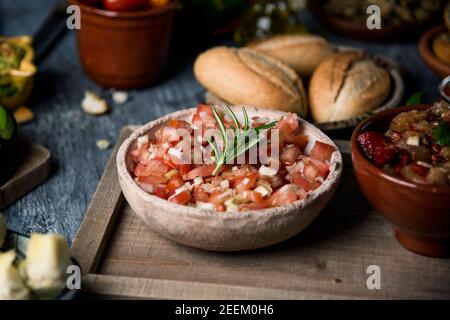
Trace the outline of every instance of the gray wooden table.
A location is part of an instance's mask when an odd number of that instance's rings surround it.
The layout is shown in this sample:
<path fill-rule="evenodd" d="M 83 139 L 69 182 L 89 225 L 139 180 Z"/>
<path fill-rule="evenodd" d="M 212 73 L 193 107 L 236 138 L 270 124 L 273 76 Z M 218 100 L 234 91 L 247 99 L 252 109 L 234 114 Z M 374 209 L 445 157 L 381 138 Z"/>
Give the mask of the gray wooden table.
<path fill-rule="evenodd" d="M 193 77 L 192 64 L 197 52 L 192 52 L 192 47 L 176 51 L 173 57 L 182 58 L 158 84 L 146 90 L 130 92 L 130 101 L 123 105 L 112 105 L 112 113 L 98 118 L 87 115 L 80 110 L 80 103 L 87 88 L 111 98 L 109 92 L 100 88 L 88 79 L 79 65 L 74 32 L 69 32 L 40 65 L 31 99 L 27 104 L 36 114 L 36 121 L 19 127 L 21 134 L 45 146 L 53 153 L 53 173 L 46 183 L 15 203 L 5 210 L 9 227 L 13 230 L 24 233 L 37 232 L 56 232 L 64 234 L 72 241 L 78 229 L 112 149 L 101 150 L 96 147 L 96 140 L 107 139 L 114 143 L 122 127 L 128 124 L 142 124 L 172 111 L 194 105 L 202 99 L 203 90 Z M 415 42 L 405 43 L 385 44 L 354 41 L 335 36 L 324 29 L 306 12 L 301 12 L 300 16 L 312 32 L 319 33 L 335 43 L 359 47 L 387 55 L 397 60 L 408 73 L 405 77 L 408 93 L 424 91 L 424 101 L 432 101 L 438 97 L 437 87 L 438 79 L 426 67 L 420 58 Z M 0 35 L 8 35 L 33 34 L 50 9 L 54 1 L 50 0 L 0 0 Z M 229 38 L 213 40 L 198 47 L 198 51 L 220 43 L 229 43 Z"/>

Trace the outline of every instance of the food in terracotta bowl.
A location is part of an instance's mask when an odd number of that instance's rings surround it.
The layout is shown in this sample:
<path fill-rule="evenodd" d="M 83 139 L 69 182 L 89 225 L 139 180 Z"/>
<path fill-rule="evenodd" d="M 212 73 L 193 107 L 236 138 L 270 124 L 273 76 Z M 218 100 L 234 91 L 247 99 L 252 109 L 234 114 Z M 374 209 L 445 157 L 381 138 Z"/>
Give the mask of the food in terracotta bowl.
<path fill-rule="evenodd" d="M 450 105 L 443 101 L 434 104 L 411 107 L 403 107 L 379 113 L 364 121 L 355 130 L 352 137 L 352 156 L 356 177 L 363 192 L 372 205 L 379 211 L 393 224 L 397 240 L 409 250 L 425 255 L 438 257 L 450 254 Z"/>
<path fill-rule="evenodd" d="M 247 107 L 235 107 L 200 105 L 198 107 L 173 113 L 145 125 L 133 133 L 123 144 L 119 150 L 117 160 L 119 180 L 125 197 L 133 209 L 144 222 L 154 230 L 176 242 L 198 248 L 217 251 L 231 251 L 255 249 L 271 245 L 290 238 L 307 227 L 327 204 L 336 190 L 342 171 L 342 157 L 333 142 L 318 129 L 291 113 Z"/>

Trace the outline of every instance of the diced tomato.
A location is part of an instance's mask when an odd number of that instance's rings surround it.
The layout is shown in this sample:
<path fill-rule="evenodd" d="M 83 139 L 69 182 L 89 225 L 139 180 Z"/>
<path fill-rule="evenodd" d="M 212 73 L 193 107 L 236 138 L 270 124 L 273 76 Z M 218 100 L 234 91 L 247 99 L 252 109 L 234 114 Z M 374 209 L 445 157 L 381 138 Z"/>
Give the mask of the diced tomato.
<path fill-rule="evenodd" d="M 133 149 L 130 153 L 131 158 L 132 156 L 133 161 L 138 161 L 139 159 L 140 149 L 136 147 L 137 148 Z"/>
<path fill-rule="evenodd" d="M 154 186 L 165 183 L 166 181 L 166 179 L 162 176 L 139 176 L 138 179 L 138 181 L 143 183 L 152 185 Z"/>
<path fill-rule="evenodd" d="M 243 176 L 239 176 L 234 179 L 233 184 L 233 188 L 237 191 L 235 192 L 240 193 L 244 191 L 253 189 L 255 187 L 259 174 L 256 172 L 252 173 L 248 173 Z"/>
<path fill-rule="evenodd" d="M 288 205 L 296 201 L 297 201 L 297 194 L 292 190 L 283 190 L 279 189 L 270 197 L 270 201 L 273 206 L 281 206 Z"/>
<path fill-rule="evenodd" d="M 167 199 L 169 195 L 168 194 L 164 185 L 157 185 L 154 189 L 153 195 L 154 193 L 154 195 L 164 199 Z"/>
<path fill-rule="evenodd" d="M 241 205 L 239 209 L 242 211 L 254 210 L 258 210 L 268 208 L 271 206 L 271 202 L 268 200 L 262 200 L 264 201 L 249 203 Z"/>
<path fill-rule="evenodd" d="M 312 164 L 309 164 L 305 165 L 303 172 L 308 179 L 312 180 L 316 179 L 319 175 L 319 169 L 313 165 Z"/>
<path fill-rule="evenodd" d="M 259 202 L 263 201 L 263 197 L 259 192 L 251 191 L 246 191 L 245 196 L 246 200 L 252 202 Z"/>
<path fill-rule="evenodd" d="M 301 134 L 289 134 L 291 135 L 287 135 L 284 140 L 286 144 L 294 144 L 298 146 L 302 151 L 304 150 L 308 142 L 309 138 L 307 135 Z"/>
<path fill-rule="evenodd" d="M 291 113 L 285 117 L 277 123 L 276 128 L 280 130 L 285 136 L 286 139 L 289 135 L 289 134 L 293 132 L 297 129 L 299 125 L 298 121 L 297 116 Z"/>
<path fill-rule="evenodd" d="M 208 193 L 201 188 L 201 186 L 196 186 L 195 188 L 194 186 L 193 196 L 194 194 L 194 199 L 199 202 L 208 202 L 209 198 L 210 197 Z"/>
<path fill-rule="evenodd" d="M 416 163 L 412 163 L 410 166 L 413 172 L 420 176 L 424 178 L 425 177 L 428 175 L 429 170 L 430 169 Z"/>
<path fill-rule="evenodd" d="M 257 172 L 256 168 L 250 165 L 243 165 L 237 168 L 237 170 L 225 171 L 221 176 L 222 178 L 231 181 L 229 182 L 234 182 L 234 180 L 242 177 L 250 173 Z"/>
<path fill-rule="evenodd" d="M 216 211 L 222 212 L 226 210 L 225 206 L 222 204 L 214 206 L 216 207 Z"/>
<path fill-rule="evenodd" d="M 182 191 L 169 197 L 168 201 L 178 204 L 185 204 L 189 202 L 191 198 L 191 195 L 189 191 L 187 190 L 183 190 L 185 191 Z"/>
<path fill-rule="evenodd" d="M 280 160 L 282 164 L 291 165 L 296 162 L 301 153 L 300 149 L 298 146 L 294 145 L 289 145 L 291 146 L 286 146 L 282 151 L 280 155 Z"/>
<path fill-rule="evenodd" d="M 162 176 L 169 171 L 169 167 L 159 160 L 150 160 L 146 165 L 139 163 L 137 165 L 135 169 L 135 174 L 137 177 L 144 176 Z"/>
<path fill-rule="evenodd" d="M 307 156 L 303 156 L 304 161 L 305 159 L 306 164 L 311 164 L 315 166 L 319 171 L 320 176 L 325 179 L 326 179 L 329 173 L 329 167 L 326 163 Z"/>
<path fill-rule="evenodd" d="M 294 172 L 289 175 L 290 179 L 290 181 L 296 185 L 300 188 L 306 191 L 309 191 L 317 189 L 320 185 L 321 184 L 315 181 L 312 181 L 304 177 L 298 172 Z"/>
<path fill-rule="evenodd" d="M 316 141 L 312 150 L 311 151 L 311 157 L 317 160 L 322 161 L 330 161 L 332 155 L 335 150 L 333 146 L 323 143 L 319 141 Z"/>
<path fill-rule="evenodd" d="M 184 185 L 184 180 L 177 174 L 176 174 L 169 178 L 169 180 L 166 185 L 166 192 L 170 195 L 172 195 L 175 191 L 177 189 Z"/>
<path fill-rule="evenodd" d="M 197 105 L 196 114 L 198 114 L 200 118 L 201 119 L 214 118 L 214 114 L 212 109 L 210 105 L 203 104 L 199 104 Z"/>
<path fill-rule="evenodd" d="M 193 169 L 186 174 L 183 175 L 183 179 L 186 180 L 191 180 L 196 178 L 197 177 L 206 177 L 211 176 L 214 171 L 216 167 L 217 166 L 212 164 L 210 165 L 203 165 Z"/>
<path fill-rule="evenodd" d="M 220 191 L 216 192 L 213 192 L 209 198 L 207 202 L 212 203 L 216 205 L 219 205 L 223 203 L 228 199 L 230 198 L 230 197 L 229 193 Z"/>
<path fill-rule="evenodd" d="M 179 165 L 178 169 L 180 173 L 181 176 L 185 176 L 184 175 L 190 172 L 191 168 L 190 164 L 183 164 Z"/>
<path fill-rule="evenodd" d="M 138 159 L 142 164 L 146 164 L 149 162 L 150 158 L 150 153 L 148 149 L 150 144 L 148 143 L 146 144 L 145 144 L 139 148 L 138 153 Z"/>

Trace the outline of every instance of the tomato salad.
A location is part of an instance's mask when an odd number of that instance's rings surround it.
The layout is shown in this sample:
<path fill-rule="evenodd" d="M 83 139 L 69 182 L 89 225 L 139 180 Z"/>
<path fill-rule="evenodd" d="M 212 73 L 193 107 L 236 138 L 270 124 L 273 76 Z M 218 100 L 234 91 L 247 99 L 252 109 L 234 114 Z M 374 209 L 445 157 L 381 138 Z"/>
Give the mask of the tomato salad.
<path fill-rule="evenodd" d="M 370 131 L 360 134 L 358 141 L 362 149 L 369 160 L 389 173 L 419 184 L 443 186 L 450 186 L 450 105 L 442 100 L 426 110 L 414 110 L 401 113 L 394 117 L 390 124 L 389 129 L 385 133 Z"/>
<path fill-rule="evenodd" d="M 182 156 L 177 148 L 177 144 L 181 143 L 178 137 L 172 133 L 174 129 L 182 128 L 193 134 L 195 126 L 199 123 L 206 128 L 218 128 L 219 123 L 216 119 L 214 113 L 216 109 L 208 105 L 197 105 L 196 111 L 192 116 L 191 123 L 183 120 L 171 120 L 157 130 L 152 139 L 147 135 L 138 138 L 137 145 L 129 152 L 133 161 L 132 176 L 141 188 L 149 193 L 177 204 L 187 205 L 204 209 L 220 211 L 241 211 L 268 208 L 287 205 L 306 198 L 324 182 L 330 172 L 330 161 L 335 147 L 316 140 L 310 155 L 304 154 L 309 138 L 304 132 L 295 114 L 290 114 L 278 120 L 271 130 L 278 130 L 279 140 L 279 159 L 271 159 L 277 166 L 259 163 L 253 164 L 225 164 L 218 169 L 217 164 L 191 164 L 181 163 Z M 249 119 L 250 126 L 254 128 L 274 120 L 256 116 Z M 228 128 L 233 127 L 233 121 L 226 114 L 218 112 L 220 120 Z M 202 145 L 207 146 L 206 137 L 201 137 Z"/>

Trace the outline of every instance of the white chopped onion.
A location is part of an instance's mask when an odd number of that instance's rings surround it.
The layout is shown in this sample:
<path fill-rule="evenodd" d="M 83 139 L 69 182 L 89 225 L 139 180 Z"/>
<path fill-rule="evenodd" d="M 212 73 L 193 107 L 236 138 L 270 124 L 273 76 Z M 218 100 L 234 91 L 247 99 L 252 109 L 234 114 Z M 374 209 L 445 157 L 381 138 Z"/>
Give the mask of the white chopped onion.
<path fill-rule="evenodd" d="M 196 204 L 196 208 L 207 210 L 215 210 L 215 205 L 211 203 L 201 202 L 197 201 Z"/>
<path fill-rule="evenodd" d="M 278 171 L 270 167 L 269 167 L 262 165 L 259 169 L 258 171 L 260 175 L 265 176 L 274 176 L 276 175 Z"/>
<path fill-rule="evenodd" d="M 148 135 L 146 135 L 139 137 L 137 140 L 137 144 L 138 148 L 140 148 L 145 144 L 149 142 L 149 138 Z"/>

